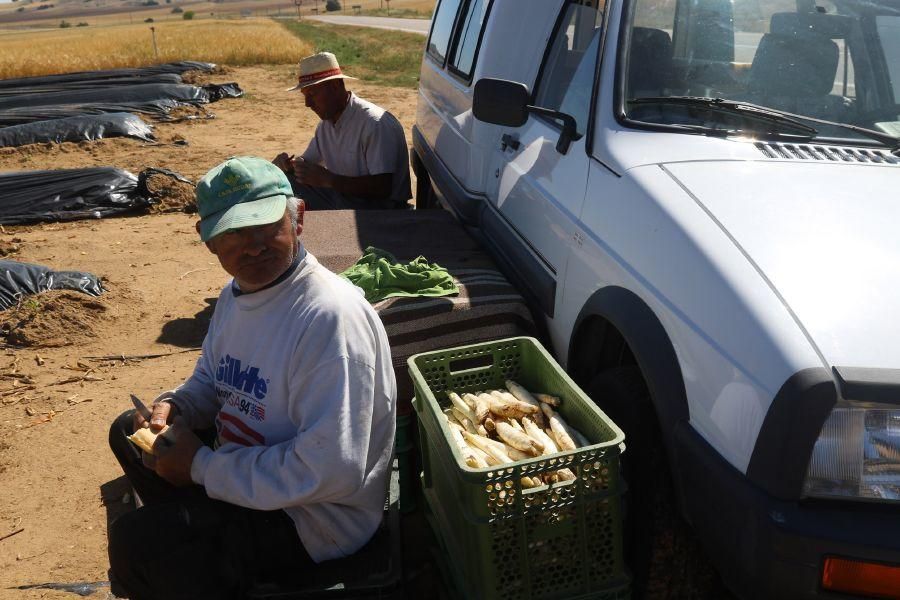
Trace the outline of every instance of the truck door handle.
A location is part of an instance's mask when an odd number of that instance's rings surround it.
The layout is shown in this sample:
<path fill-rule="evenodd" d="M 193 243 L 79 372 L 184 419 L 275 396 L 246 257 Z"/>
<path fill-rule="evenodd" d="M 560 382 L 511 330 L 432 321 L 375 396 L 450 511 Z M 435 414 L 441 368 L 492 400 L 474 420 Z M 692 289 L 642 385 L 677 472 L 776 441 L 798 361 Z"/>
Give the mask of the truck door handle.
<path fill-rule="evenodd" d="M 520 146 L 520 142 L 518 141 L 517 137 L 508 133 L 504 133 L 501 138 L 501 150 L 505 151 L 510 147 L 514 152 L 518 150 Z"/>

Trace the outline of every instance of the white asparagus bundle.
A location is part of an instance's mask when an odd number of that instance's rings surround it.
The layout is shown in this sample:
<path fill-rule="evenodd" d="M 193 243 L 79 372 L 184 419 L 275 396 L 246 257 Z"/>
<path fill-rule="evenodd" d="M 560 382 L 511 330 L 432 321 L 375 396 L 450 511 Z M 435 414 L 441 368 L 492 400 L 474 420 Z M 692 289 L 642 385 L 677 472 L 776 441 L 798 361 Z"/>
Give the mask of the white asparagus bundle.
<path fill-rule="evenodd" d="M 458 394 L 452 391 L 446 392 L 451 406 L 443 411 L 451 430 L 451 434 L 466 464 L 473 468 L 486 468 L 538 457 L 552 456 L 562 451 L 570 451 L 589 444 L 582 434 L 570 426 L 552 407 L 558 407 L 561 401 L 558 397 L 545 394 L 533 394 L 514 381 L 505 381 L 507 389 Z M 538 474 L 520 477 L 521 487 L 526 488 L 576 479 L 572 469 L 563 467 Z"/>

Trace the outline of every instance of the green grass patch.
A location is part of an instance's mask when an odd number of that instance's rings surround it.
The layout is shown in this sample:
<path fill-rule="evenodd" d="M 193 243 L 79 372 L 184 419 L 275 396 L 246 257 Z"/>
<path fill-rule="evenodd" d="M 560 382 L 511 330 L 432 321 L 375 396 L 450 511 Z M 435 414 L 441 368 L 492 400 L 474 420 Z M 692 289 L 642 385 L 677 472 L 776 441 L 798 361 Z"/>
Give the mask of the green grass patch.
<path fill-rule="evenodd" d="M 281 20 L 282 25 L 295 35 L 313 46 L 315 52 L 326 51 L 334 53 L 346 74 L 356 77 L 365 82 L 380 85 L 416 89 L 425 39 L 422 35 L 405 32 L 353 26 L 338 26 L 307 20 L 301 22 Z"/>

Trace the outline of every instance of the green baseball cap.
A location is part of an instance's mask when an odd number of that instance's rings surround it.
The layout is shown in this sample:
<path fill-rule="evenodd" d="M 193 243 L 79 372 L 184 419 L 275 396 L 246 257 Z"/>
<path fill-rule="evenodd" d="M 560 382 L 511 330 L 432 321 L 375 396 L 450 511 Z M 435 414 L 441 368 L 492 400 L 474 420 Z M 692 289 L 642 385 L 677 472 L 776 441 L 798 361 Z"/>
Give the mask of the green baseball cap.
<path fill-rule="evenodd" d="M 288 197 L 293 195 L 290 183 L 282 170 L 269 161 L 258 157 L 240 156 L 230 158 L 212 169 L 201 178 L 196 187 L 196 196 L 200 218 L 200 239 L 205 242 L 227 230 L 271 224 L 283 217 Z"/>

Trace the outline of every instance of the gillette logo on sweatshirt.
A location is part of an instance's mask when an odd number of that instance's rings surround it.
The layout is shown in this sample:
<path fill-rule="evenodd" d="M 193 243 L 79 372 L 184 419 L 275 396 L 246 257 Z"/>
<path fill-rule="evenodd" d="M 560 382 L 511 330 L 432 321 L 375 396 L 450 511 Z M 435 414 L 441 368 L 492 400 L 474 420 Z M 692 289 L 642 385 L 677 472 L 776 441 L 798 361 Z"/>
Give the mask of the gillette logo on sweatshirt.
<path fill-rule="evenodd" d="M 266 417 L 266 409 L 263 403 L 268 389 L 267 380 L 259 375 L 259 367 L 249 366 L 242 368 L 241 360 L 227 355 L 219 360 L 215 374 L 217 398 L 223 407 L 229 407 L 237 411 L 237 416 L 228 415 L 226 410 L 220 411 L 218 418 L 220 433 L 222 435 L 222 420 L 229 421 L 232 426 L 236 427 L 240 437 L 249 439 L 239 440 L 227 435 L 223 436 L 230 441 L 264 443 L 264 437 L 241 421 L 246 418 L 253 421 L 264 422 Z"/>
<path fill-rule="evenodd" d="M 267 392 L 267 381 L 259 376 L 259 368 L 250 366 L 242 370 L 241 361 L 226 354 L 227 355 L 219 360 L 215 376 L 217 382 L 227 384 L 236 391 L 251 394 L 258 400 L 263 400 Z"/>

